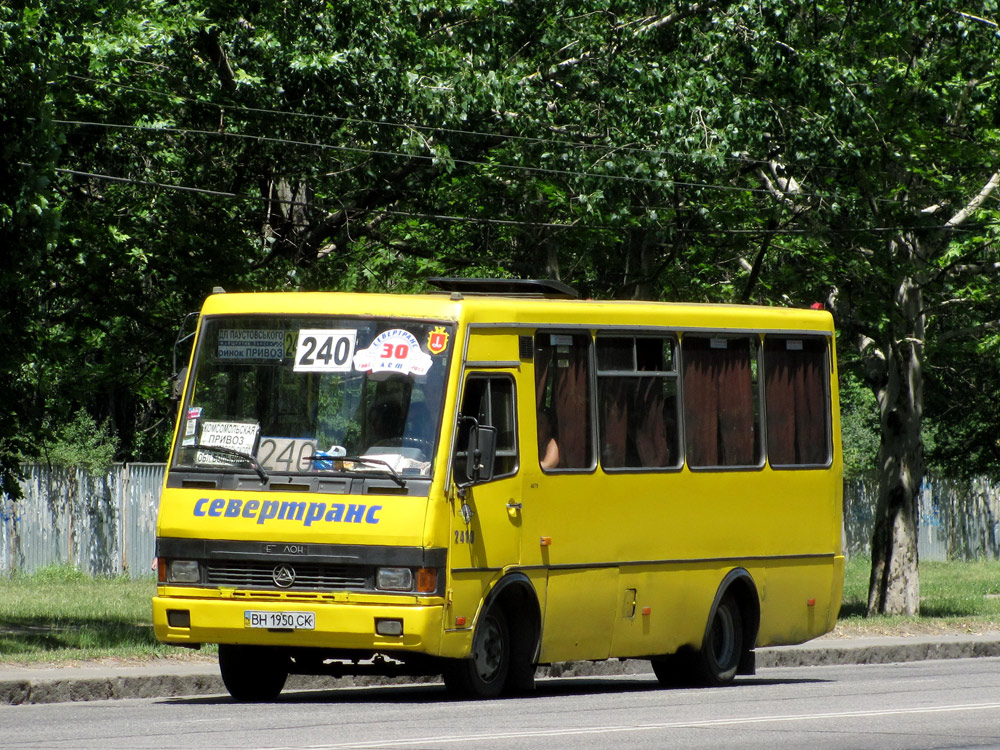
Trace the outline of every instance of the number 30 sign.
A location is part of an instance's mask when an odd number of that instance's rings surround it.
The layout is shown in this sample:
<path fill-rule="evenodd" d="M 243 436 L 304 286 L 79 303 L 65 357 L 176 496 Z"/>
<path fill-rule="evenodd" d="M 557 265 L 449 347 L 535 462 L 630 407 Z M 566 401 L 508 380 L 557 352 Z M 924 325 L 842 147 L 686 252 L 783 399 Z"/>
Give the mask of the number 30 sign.
<path fill-rule="evenodd" d="M 416 338 L 410 333 L 402 329 L 392 329 L 379 334 L 367 349 L 358 352 L 354 358 L 354 366 L 358 371 L 385 372 L 398 372 L 406 374 L 425 375 L 432 364 L 431 356 L 422 351 Z"/>

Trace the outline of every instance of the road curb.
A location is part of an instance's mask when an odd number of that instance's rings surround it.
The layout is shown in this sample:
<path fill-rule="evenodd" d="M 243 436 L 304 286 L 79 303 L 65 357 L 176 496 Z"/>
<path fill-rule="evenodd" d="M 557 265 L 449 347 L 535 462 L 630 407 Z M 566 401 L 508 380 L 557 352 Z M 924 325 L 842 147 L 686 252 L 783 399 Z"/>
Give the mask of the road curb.
<path fill-rule="evenodd" d="M 87 676 L 82 676 L 72 668 L 7 670 L 0 668 L 0 704 L 13 705 L 146 698 L 165 698 L 185 696 L 227 695 L 215 664 L 199 663 L 160 671 L 155 667 L 109 667 L 103 670 L 106 674 L 92 676 L 102 668 L 87 668 Z M 904 638 L 832 641 L 789 647 L 762 648 L 756 651 L 756 668 L 899 663 L 930 660 L 990 657 L 1000 657 L 1000 637 L 959 636 L 941 639 Z M 616 659 L 598 662 L 567 662 L 539 668 L 537 677 L 578 677 L 650 673 L 649 662 L 642 660 L 620 661 Z M 376 677 L 338 678 L 291 676 L 286 686 L 287 690 L 326 689 L 399 684 L 397 680 Z M 4 676 L 3 671 L 24 673 L 18 677 Z"/>
<path fill-rule="evenodd" d="M 757 649 L 757 668 L 778 667 L 900 663 L 929 660 L 990 657 L 1000 656 L 1000 640 L 957 639 L 953 640 L 918 640 L 888 644 L 827 644 L 822 647 L 799 646 L 790 648 Z"/>

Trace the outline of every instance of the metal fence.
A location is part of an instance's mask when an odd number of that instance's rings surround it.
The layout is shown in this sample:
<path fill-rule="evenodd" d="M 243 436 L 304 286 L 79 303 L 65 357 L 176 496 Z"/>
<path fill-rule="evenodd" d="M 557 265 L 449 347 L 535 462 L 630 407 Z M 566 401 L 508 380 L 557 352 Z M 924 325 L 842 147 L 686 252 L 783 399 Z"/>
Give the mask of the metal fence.
<path fill-rule="evenodd" d="M 919 532 L 918 551 L 921 560 L 964 560 L 1000 558 L 1000 487 L 985 477 L 965 482 L 928 478 L 922 483 L 919 504 Z M 844 501 L 844 538 L 847 556 L 868 555 L 878 489 L 876 480 L 845 480 Z"/>
<path fill-rule="evenodd" d="M 50 565 L 68 565 L 97 576 L 127 575 L 137 577 L 152 575 L 151 566 L 155 548 L 155 521 L 165 468 L 164 464 L 129 464 L 113 466 L 104 476 L 92 476 L 82 470 L 60 469 L 39 465 L 24 465 L 25 479 L 21 482 L 24 498 L 15 502 L 5 495 L 0 500 L 0 574 L 29 573 Z"/>
<path fill-rule="evenodd" d="M 24 497 L 15 503 L 5 496 L 0 499 L 0 575 L 32 572 L 49 565 L 69 565 L 96 576 L 152 576 L 151 565 L 155 549 L 155 520 L 165 469 L 163 464 L 116 464 L 105 476 L 91 476 L 81 470 L 57 469 L 39 465 L 25 465 Z M 919 552 L 922 560 L 1000 558 L 1000 488 L 984 478 L 965 483 L 928 478 L 921 490 Z M 847 556 L 868 555 L 877 491 L 875 481 L 847 480 L 844 495 L 844 542 Z"/>

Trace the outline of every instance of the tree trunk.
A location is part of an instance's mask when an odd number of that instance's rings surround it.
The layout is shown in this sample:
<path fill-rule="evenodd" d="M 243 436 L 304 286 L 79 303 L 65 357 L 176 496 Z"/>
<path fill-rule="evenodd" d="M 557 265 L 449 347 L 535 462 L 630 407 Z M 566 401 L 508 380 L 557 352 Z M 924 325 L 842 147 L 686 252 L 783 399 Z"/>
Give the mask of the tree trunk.
<path fill-rule="evenodd" d="M 918 495 L 924 472 L 922 433 L 922 379 L 924 324 L 921 288 L 912 278 L 905 278 L 898 283 L 894 321 L 888 326 L 889 334 L 883 349 L 883 377 L 876 391 L 880 412 L 882 437 L 879 451 L 880 483 L 872 541 L 872 565 L 867 614 L 917 614 L 919 609 L 918 546 Z"/>

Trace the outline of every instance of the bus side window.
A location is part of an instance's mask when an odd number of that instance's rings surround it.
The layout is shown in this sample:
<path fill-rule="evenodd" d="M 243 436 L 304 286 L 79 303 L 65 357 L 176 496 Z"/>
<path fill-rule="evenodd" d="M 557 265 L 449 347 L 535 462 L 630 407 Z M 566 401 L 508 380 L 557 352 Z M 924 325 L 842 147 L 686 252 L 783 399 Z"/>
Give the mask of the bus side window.
<path fill-rule="evenodd" d="M 558 446 L 558 463 L 555 469 L 593 469 L 595 465 L 591 386 L 590 339 L 589 335 L 539 332 L 535 338 L 536 413 L 548 415 L 542 421 L 544 427 L 549 429 Z M 548 443 L 548 436 L 539 434 L 539 440 Z"/>
<path fill-rule="evenodd" d="M 607 335 L 600 335 L 596 338 L 600 448 L 602 465 L 606 470 L 623 469 L 678 468 L 681 462 L 678 428 L 678 377 L 675 367 L 675 341 L 672 337 Z"/>
<path fill-rule="evenodd" d="M 682 340 L 684 411 L 686 450 L 689 467 L 731 467 L 756 468 L 761 465 L 762 455 L 760 434 L 757 371 L 758 336 L 725 337 L 686 334 Z"/>
<path fill-rule="evenodd" d="M 829 464 L 832 452 L 829 383 L 830 370 L 826 340 L 820 337 L 801 337 L 789 338 L 769 335 L 764 339 L 764 377 L 768 457 L 772 466 L 781 467 L 810 465 L 825 466 Z"/>
<path fill-rule="evenodd" d="M 493 469 L 493 479 L 516 473 L 518 465 L 517 434 L 515 416 L 515 390 L 513 380 L 506 376 L 490 376 L 470 375 L 466 382 L 462 403 L 461 414 L 475 418 L 479 424 L 497 427 L 496 456 Z M 456 445 L 459 449 L 455 456 L 455 477 L 465 476 L 466 455 L 461 449 L 468 441 L 468 426 L 460 423 Z"/>

